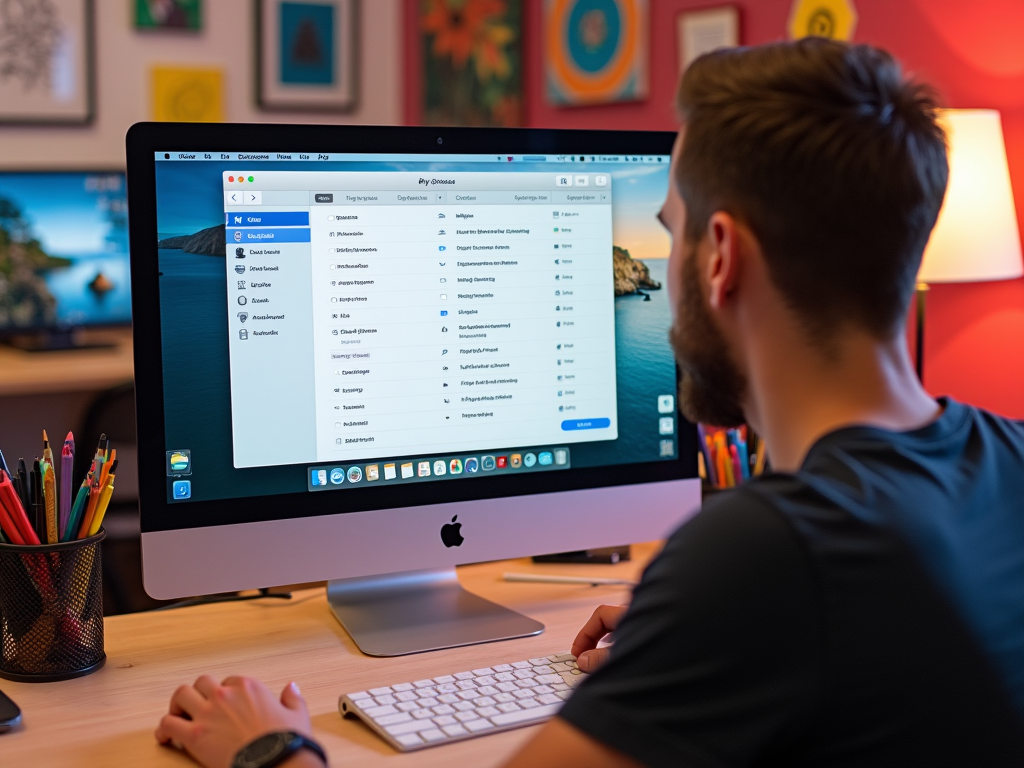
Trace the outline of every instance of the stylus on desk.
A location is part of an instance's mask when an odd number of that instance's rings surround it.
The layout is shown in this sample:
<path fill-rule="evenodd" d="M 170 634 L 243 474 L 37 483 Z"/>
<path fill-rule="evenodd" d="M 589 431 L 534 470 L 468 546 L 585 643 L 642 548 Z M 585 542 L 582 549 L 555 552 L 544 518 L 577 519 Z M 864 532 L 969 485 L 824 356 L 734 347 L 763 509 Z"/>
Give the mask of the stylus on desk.
<path fill-rule="evenodd" d="M 503 576 L 505 581 L 518 582 L 589 585 L 595 586 L 600 585 L 613 585 L 636 586 L 638 582 L 626 579 L 593 577 L 584 577 L 515 573 L 506 572 Z"/>

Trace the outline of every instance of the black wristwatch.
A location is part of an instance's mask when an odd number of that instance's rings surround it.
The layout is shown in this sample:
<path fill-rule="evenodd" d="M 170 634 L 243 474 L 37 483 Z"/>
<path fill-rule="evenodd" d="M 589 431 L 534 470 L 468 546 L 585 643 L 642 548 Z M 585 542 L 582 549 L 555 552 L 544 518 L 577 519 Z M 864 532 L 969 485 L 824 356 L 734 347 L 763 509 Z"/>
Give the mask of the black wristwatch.
<path fill-rule="evenodd" d="M 313 740 L 295 732 L 285 731 L 272 733 L 256 739 L 237 753 L 232 764 L 232 768 L 274 768 L 303 748 L 308 749 L 318 756 L 326 767 L 327 759 L 322 747 Z"/>

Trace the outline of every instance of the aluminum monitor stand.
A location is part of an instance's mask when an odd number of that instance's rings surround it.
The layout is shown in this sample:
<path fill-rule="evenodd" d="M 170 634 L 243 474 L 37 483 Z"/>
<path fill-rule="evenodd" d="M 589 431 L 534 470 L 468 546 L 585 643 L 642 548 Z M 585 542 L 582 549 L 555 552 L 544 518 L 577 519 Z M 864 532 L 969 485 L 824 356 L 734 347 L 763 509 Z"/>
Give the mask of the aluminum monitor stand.
<path fill-rule="evenodd" d="M 327 600 L 332 611 L 362 652 L 371 656 L 396 656 L 540 634 L 544 629 L 544 625 L 528 617 L 466 591 L 459 583 L 455 569 L 414 571 L 329 581 L 327 587 Z"/>

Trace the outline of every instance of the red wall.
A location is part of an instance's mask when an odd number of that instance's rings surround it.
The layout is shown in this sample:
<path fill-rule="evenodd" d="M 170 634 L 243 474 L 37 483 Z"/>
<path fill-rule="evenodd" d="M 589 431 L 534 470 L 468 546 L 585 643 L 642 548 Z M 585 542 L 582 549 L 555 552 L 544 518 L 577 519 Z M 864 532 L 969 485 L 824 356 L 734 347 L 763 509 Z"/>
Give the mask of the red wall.
<path fill-rule="evenodd" d="M 1024 226 L 1024 3 L 1014 0 L 853 0 L 860 15 L 855 39 L 889 49 L 907 68 L 938 87 L 948 107 L 998 108 L 1002 113 L 1011 177 L 1016 194 L 1018 220 Z M 990 283 L 934 285 L 928 296 L 925 381 L 932 393 L 945 394 L 1018 418 L 1024 418 L 1024 279 Z M 542 0 L 524 0 L 524 72 L 526 125 L 537 127 L 644 129 L 674 129 L 675 123 L 672 103 L 678 70 L 675 16 L 681 11 L 723 4 L 699 0 L 651 0 L 651 55 L 650 94 L 646 102 L 599 107 L 555 108 L 545 102 L 542 49 Z M 783 39 L 791 0 L 743 0 L 732 3 L 741 9 L 741 41 L 748 45 Z M 409 123 L 418 122 L 419 56 L 415 19 L 416 0 L 406 0 L 406 118 Z"/>

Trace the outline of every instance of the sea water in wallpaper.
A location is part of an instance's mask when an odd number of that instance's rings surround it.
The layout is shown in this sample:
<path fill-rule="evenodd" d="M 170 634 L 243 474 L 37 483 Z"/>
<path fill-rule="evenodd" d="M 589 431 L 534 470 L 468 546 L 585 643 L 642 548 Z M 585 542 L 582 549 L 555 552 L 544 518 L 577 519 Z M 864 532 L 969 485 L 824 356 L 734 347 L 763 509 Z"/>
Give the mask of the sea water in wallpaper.
<path fill-rule="evenodd" d="M 193 453 L 192 500 L 201 500 L 306 491 L 305 464 L 267 469 L 235 469 L 232 463 L 224 245 L 222 172 L 237 169 L 237 163 L 157 161 L 157 201 L 166 442 L 167 451 L 187 448 Z M 656 218 L 667 190 L 668 163 L 655 165 L 588 165 L 588 171 L 608 173 L 612 177 L 614 250 L 608 265 L 615 275 L 616 358 L 619 435 L 617 440 L 574 444 L 572 451 L 573 468 L 675 459 L 675 436 L 659 434 L 658 396 L 676 392 L 675 364 L 668 338 L 670 311 L 665 282 L 669 239 Z M 317 165 L 319 171 L 493 171 L 488 164 L 404 162 L 348 162 Z M 309 163 L 273 162 L 272 170 L 309 170 Z M 517 172 L 551 171 L 550 166 L 516 163 Z"/>

